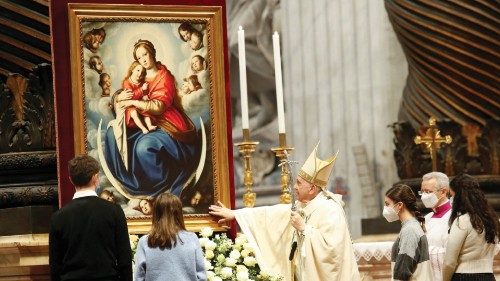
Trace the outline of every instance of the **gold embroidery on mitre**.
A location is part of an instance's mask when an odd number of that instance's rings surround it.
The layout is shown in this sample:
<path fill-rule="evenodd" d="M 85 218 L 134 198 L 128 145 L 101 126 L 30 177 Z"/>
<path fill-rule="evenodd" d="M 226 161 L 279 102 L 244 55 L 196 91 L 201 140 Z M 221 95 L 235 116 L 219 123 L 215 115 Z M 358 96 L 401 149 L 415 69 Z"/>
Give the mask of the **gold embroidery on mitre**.
<path fill-rule="evenodd" d="M 337 156 L 338 152 L 333 156 L 325 160 L 322 160 L 317 157 L 317 150 L 319 143 L 319 141 L 313 150 L 310 155 L 305 162 L 302 167 L 298 174 L 302 178 L 308 182 L 320 187 L 325 188 L 327 184 Z"/>

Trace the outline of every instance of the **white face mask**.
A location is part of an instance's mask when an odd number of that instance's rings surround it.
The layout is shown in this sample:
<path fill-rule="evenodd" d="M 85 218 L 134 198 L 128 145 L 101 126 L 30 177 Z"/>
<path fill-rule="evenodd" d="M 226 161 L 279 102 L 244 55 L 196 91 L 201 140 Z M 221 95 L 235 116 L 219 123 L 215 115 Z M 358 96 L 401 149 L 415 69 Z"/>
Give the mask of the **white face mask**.
<path fill-rule="evenodd" d="M 434 208 L 438 202 L 439 200 L 436 195 L 435 193 L 424 193 L 421 195 L 421 199 L 423 203 L 426 208 Z"/>
<path fill-rule="evenodd" d="M 397 213 L 393 207 L 388 206 L 384 206 L 383 213 L 383 215 L 388 222 L 393 222 L 400 219 Z"/>
<path fill-rule="evenodd" d="M 452 195 L 449 199 L 450 204 L 453 204 L 454 197 Z"/>

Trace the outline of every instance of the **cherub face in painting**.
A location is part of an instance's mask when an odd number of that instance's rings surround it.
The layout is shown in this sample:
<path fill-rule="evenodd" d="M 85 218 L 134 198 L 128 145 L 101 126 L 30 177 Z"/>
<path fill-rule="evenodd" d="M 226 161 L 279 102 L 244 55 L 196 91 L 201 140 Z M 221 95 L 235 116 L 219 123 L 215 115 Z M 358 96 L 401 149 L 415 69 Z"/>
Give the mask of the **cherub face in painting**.
<path fill-rule="evenodd" d="M 131 78 L 132 82 L 137 83 L 141 82 L 141 75 L 144 69 L 142 65 L 138 64 L 132 71 L 131 75 L 130 76 L 130 80 Z"/>
<path fill-rule="evenodd" d="M 111 88 L 111 77 L 109 75 L 105 75 L 103 78 L 104 84 L 103 82 L 103 87 L 104 89 L 108 89 Z"/>
<path fill-rule="evenodd" d="M 196 206 L 200 203 L 201 199 L 201 197 L 202 197 L 200 192 L 196 192 L 196 194 L 192 197 L 190 202 L 191 204 L 191 206 Z"/>
<path fill-rule="evenodd" d="M 194 34 L 191 34 L 191 39 L 189 41 L 190 48 L 193 50 L 197 50 L 201 48 L 202 43 L 201 39 L 202 40 L 200 36 L 199 37 L 196 33 L 192 33 Z"/>
<path fill-rule="evenodd" d="M 148 200 L 143 199 L 143 200 L 140 201 L 139 206 L 143 214 L 147 215 L 151 214 L 152 211 L 150 203 Z"/>
<path fill-rule="evenodd" d="M 194 86 L 193 81 L 189 80 L 188 85 L 189 92 L 195 91 L 196 89 L 195 84 Z"/>
<path fill-rule="evenodd" d="M 189 84 L 189 82 L 185 81 L 184 81 L 181 86 L 181 92 L 185 94 L 186 94 L 190 92 L 189 87 L 190 89 Z"/>
<path fill-rule="evenodd" d="M 115 202 L 115 199 L 113 194 L 111 193 L 104 193 L 100 195 L 101 198 L 110 202 Z"/>
<path fill-rule="evenodd" d="M 147 69 L 151 69 L 154 65 L 155 62 L 153 60 L 151 54 L 143 47 L 141 46 L 137 48 L 136 53 L 137 60 L 143 67 Z"/>
<path fill-rule="evenodd" d="M 191 66 L 193 71 L 198 72 L 203 70 L 204 68 L 203 62 L 202 61 L 199 56 L 194 56 L 191 61 Z"/>
<path fill-rule="evenodd" d="M 92 48 L 96 50 L 98 49 L 103 41 L 102 36 L 98 35 L 92 35 Z"/>
<path fill-rule="evenodd" d="M 95 70 L 99 73 L 101 73 L 103 71 L 104 65 L 101 59 L 97 57 L 93 58 L 95 66 Z"/>
<path fill-rule="evenodd" d="M 183 40 L 187 42 L 188 41 L 191 39 L 191 35 L 192 33 L 190 31 L 186 30 L 180 30 L 179 32 L 183 39 Z"/>

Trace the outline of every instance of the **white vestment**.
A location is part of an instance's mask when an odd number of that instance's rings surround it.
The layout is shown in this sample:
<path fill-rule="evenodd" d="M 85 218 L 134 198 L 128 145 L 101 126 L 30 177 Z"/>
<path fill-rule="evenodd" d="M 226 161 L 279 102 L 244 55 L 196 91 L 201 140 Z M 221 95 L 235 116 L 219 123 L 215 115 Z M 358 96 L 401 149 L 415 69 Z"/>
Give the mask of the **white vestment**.
<path fill-rule="evenodd" d="M 430 258 L 434 275 L 434 281 L 442 281 L 442 271 L 444 256 L 446 245 L 448 239 L 449 219 L 451 215 L 451 208 L 443 216 L 439 218 L 432 218 L 435 212 L 431 212 L 425 216 L 425 223 L 427 240 L 428 240 Z"/>
<path fill-rule="evenodd" d="M 125 118 L 125 109 L 115 108 L 116 118 L 112 120 L 108 123 L 108 128 L 112 126 L 117 147 L 123 161 L 125 167 L 128 171 L 128 157 L 127 138 L 126 131 L 127 133 Z"/>
<path fill-rule="evenodd" d="M 321 192 L 307 204 L 298 203 L 298 208 L 303 210 L 305 214 L 306 226 L 303 235 L 299 236 L 299 242 L 294 257 L 293 273 L 292 264 L 289 260 L 292 242 L 295 230 L 290 223 L 291 204 L 282 204 L 271 206 L 241 209 L 235 211 L 236 220 L 249 241 L 256 249 L 256 257 L 261 269 L 274 274 L 283 276 L 285 281 L 293 281 L 291 274 L 295 274 L 295 280 L 304 281 L 359 281 L 360 277 L 349 232 L 347 226 L 345 215 L 339 199 L 329 199 Z"/>

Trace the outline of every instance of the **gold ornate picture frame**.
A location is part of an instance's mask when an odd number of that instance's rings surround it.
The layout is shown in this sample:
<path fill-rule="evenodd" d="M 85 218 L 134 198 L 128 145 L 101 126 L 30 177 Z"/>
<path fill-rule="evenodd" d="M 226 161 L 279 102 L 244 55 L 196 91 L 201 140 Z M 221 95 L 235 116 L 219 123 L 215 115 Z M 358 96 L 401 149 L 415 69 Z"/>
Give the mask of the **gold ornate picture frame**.
<path fill-rule="evenodd" d="M 88 154 L 96 158 L 101 164 L 99 196 L 121 205 L 126 215 L 130 233 L 145 233 L 149 230 L 151 203 L 155 196 L 163 192 L 172 192 L 183 201 L 186 226 L 189 230 L 196 231 L 207 225 L 217 230 L 224 230 L 208 213 L 208 206 L 218 201 L 231 206 L 232 171 L 231 136 L 226 73 L 223 9 L 218 6 L 166 5 L 70 4 L 68 6 L 72 117 L 74 154 Z"/>

